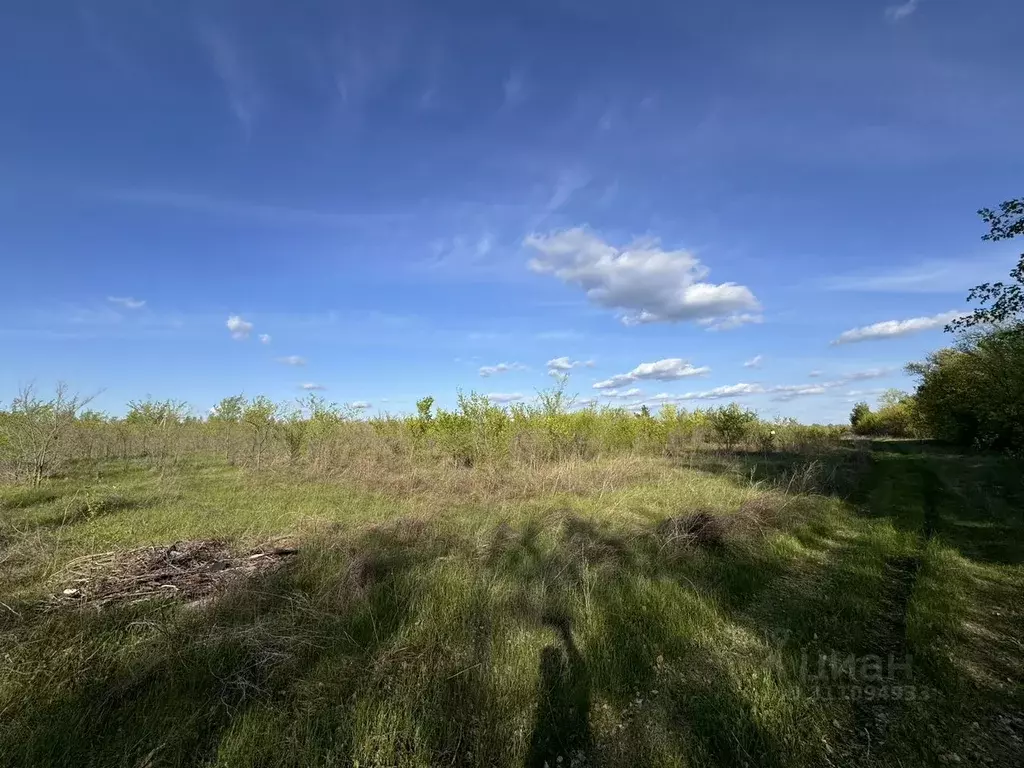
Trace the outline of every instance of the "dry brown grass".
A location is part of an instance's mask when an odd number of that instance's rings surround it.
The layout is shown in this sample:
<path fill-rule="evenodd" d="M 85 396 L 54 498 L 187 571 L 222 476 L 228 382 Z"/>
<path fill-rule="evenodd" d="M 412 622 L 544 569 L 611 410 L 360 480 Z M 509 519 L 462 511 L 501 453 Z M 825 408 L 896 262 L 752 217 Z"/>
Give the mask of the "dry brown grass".
<path fill-rule="evenodd" d="M 676 472 L 667 460 L 649 456 L 620 455 L 587 460 L 575 458 L 560 462 L 532 461 L 494 461 L 465 468 L 449 458 L 428 459 L 406 455 L 381 456 L 370 453 L 358 453 L 332 466 L 323 465 L 312 471 L 316 477 L 344 483 L 361 490 L 380 493 L 396 498 L 412 498 L 440 504 L 483 503 L 499 503 L 531 500 L 567 494 L 577 496 L 597 495 L 664 479 Z"/>

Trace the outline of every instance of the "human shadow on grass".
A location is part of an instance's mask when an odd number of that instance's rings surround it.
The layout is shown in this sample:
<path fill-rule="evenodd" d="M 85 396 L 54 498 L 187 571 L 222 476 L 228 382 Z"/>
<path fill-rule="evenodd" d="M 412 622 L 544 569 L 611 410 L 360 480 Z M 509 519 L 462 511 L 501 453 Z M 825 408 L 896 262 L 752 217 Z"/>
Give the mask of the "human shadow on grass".
<path fill-rule="evenodd" d="M 587 669 L 573 638 L 569 618 L 550 614 L 544 621 L 557 631 L 562 645 L 547 645 L 541 650 L 539 665 L 539 688 L 529 751 L 525 763 L 526 768 L 541 768 L 558 765 L 595 765 L 593 758 L 593 742 L 590 727 L 590 684 Z"/>
<path fill-rule="evenodd" d="M 965 457 L 918 451 L 901 446 L 900 450 L 880 451 L 891 444 L 883 443 L 874 457 L 872 475 L 864 502 L 857 507 L 858 514 L 870 518 L 889 521 L 899 529 L 918 534 L 926 541 L 936 537 L 968 558 L 979 562 L 1014 565 L 1024 563 L 1024 492 L 1024 465 L 1004 457 L 986 456 Z"/>

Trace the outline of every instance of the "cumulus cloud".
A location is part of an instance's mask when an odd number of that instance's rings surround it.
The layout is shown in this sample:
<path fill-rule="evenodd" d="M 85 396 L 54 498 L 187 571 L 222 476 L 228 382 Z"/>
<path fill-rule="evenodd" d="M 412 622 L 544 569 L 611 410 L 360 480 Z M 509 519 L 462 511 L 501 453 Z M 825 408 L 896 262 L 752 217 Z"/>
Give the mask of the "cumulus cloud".
<path fill-rule="evenodd" d="M 129 297 L 107 297 L 107 301 L 120 306 L 126 309 L 134 310 L 143 308 L 146 304 L 146 300 L 140 300 Z"/>
<path fill-rule="evenodd" d="M 541 274 L 551 274 L 565 282 L 582 288 L 591 302 L 621 312 L 621 320 L 627 325 L 660 322 L 703 321 L 710 327 L 751 322 L 760 306 L 750 289 L 735 283 L 714 284 L 705 281 L 709 271 L 694 255 L 684 250 L 665 251 L 657 239 L 639 240 L 621 249 L 607 243 L 586 229 L 576 228 L 544 235 L 532 233 L 523 242 L 539 254 L 529 262 L 530 269 Z"/>
<path fill-rule="evenodd" d="M 232 315 L 227 319 L 226 326 L 230 332 L 233 339 L 240 340 L 248 339 L 253 328 L 253 324 L 244 320 L 243 318 L 237 315 Z"/>
<path fill-rule="evenodd" d="M 564 374 L 577 367 L 593 367 L 595 363 L 592 359 L 587 361 L 573 360 L 566 356 L 562 356 L 548 361 L 546 365 L 549 375 L 557 375 Z"/>
<path fill-rule="evenodd" d="M 259 341 L 263 344 L 268 344 L 272 342 L 272 337 L 268 334 L 259 334 Z"/>
<path fill-rule="evenodd" d="M 287 365 L 294 366 L 304 366 L 307 362 L 305 358 L 295 355 L 294 355 L 277 358 L 277 362 Z"/>
<path fill-rule="evenodd" d="M 483 366 L 479 368 L 479 375 L 486 378 L 496 374 L 520 370 L 526 370 L 526 366 L 517 362 L 510 363 L 502 362 L 498 364 L 490 366 Z"/>
<path fill-rule="evenodd" d="M 301 384 L 300 388 L 307 391 L 319 391 L 326 390 L 326 386 L 318 383 L 307 382 Z"/>
<path fill-rule="evenodd" d="M 517 393 L 490 393 L 485 396 L 493 403 L 502 404 L 519 401 L 523 399 L 524 395 Z"/>
<path fill-rule="evenodd" d="M 750 368 L 759 368 L 764 360 L 763 355 L 758 354 L 743 363 L 743 367 Z"/>
<path fill-rule="evenodd" d="M 356 401 L 349 404 L 349 408 L 350 407 L 355 410 L 366 410 L 372 408 L 372 403 L 365 401 Z"/>
<path fill-rule="evenodd" d="M 904 320 L 891 320 L 845 331 L 837 338 L 831 342 L 832 346 L 863 341 L 897 337 L 937 328 L 943 327 L 955 319 L 964 316 L 963 312 L 954 310 L 931 316 L 917 317 Z"/>
<path fill-rule="evenodd" d="M 620 374 L 594 384 L 593 389 L 614 389 L 639 380 L 649 380 L 670 381 L 695 376 L 704 375 L 710 372 L 710 367 L 695 367 L 687 361 L 677 358 L 671 358 L 649 363 L 642 363 L 628 373 Z"/>
<path fill-rule="evenodd" d="M 641 389 L 637 388 L 631 388 L 627 390 L 618 390 L 614 389 L 606 390 L 601 393 L 602 397 L 614 399 L 623 399 L 634 398 L 642 395 L 643 393 Z"/>
<path fill-rule="evenodd" d="M 917 9 L 919 5 L 919 0 L 906 0 L 905 2 L 889 6 L 885 10 L 885 15 L 888 20 L 892 22 L 898 22 L 912 15 Z"/>

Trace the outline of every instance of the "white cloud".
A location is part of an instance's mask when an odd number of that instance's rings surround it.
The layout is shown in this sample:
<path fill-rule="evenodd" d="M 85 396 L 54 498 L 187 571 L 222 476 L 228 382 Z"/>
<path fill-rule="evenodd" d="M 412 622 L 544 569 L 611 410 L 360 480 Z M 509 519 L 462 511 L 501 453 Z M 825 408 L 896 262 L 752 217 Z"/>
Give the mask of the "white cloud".
<path fill-rule="evenodd" d="M 831 342 L 832 346 L 869 340 L 897 337 L 942 327 L 957 318 L 963 316 L 963 312 L 954 310 L 932 316 L 911 318 L 904 320 L 891 320 L 845 331 L 836 339 Z"/>
<path fill-rule="evenodd" d="M 558 375 L 566 373 L 571 370 L 578 367 L 594 367 L 595 364 L 593 360 L 584 361 L 578 360 L 572 360 L 566 356 L 550 359 L 546 365 L 549 375 Z"/>
<path fill-rule="evenodd" d="M 823 375 L 823 372 L 819 370 L 813 370 L 809 372 L 808 376 L 811 378 L 817 378 Z"/>
<path fill-rule="evenodd" d="M 318 383 L 307 382 L 300 385 L 301 389 L 308 391 L 319 391 L 326 390 L 326 386 Z"/>
<path fill-rule="evenodd" d="M 760 368 L 763 361 L 763 355 L 759 354 L 743 363 L 743 367 L 750 368 Z"/>
<path fill-rule="evenodd" d="M 493 403 L 502 404 L 518 401 L 523 399 L 524 395 L 517 393 L 508 394 L 504 393 L 490 393 L 485 396 Z"/>
<path fill-rule="evenodd" d="M 704 281 L 710 271 L 692 254 L 684 250 L 664 251 L 656 239 L 637 240 L 622 250 L 610 245 L 586 229 L 576 228 L 545 235 L 531 234 L 523 242 L 540 254 L 528 263 L 531 270 L 544 274 L 552 274 L 565 282 L 582 287 L 590 301 L 607 308 L 622 311 L 622 322 L 628 325 L 659 322 L 702 321 L 715 328 L 731 323 L 753 322 L 760 305 L 748 287 L 733 283 L 713 284 Z"/>
<path fill-rule="evenodd" d="M 723 318 L 707 318 L 698 320 L 699 324 L 705 327 L 710 331 L 715 331 L 730 330 L 745 324 L 759 324 L 763 322 L 763 316 L 759 314 L 749 313 L 739 313 Z"/>
<path fill-rule="evenodd" d="M 142 308 L 146 305 L 146 300 L 139 300 L 129 297 L 107 297 L 108 302 L 119 305 L 127 309 L 133 310 Z"/>
<path fill-rule="evenodd" d="M 756 395 L 775 395 L 774 400 L 787 401 L 800 397 L 826 394 L 851 382 L 883 377 L 893 372 L 892 368 L 873 368 L 846 374 L 834 380 L 814 383 L 767 385 L 756 383 L 741 383 L 722 386 L 704 391 L 689 392 L 681 395 L 660 394 L 650 399 L 656 401 L 679 402 L 691 400 L 710 400 L 733 399 Z"/>
<path fill-rule="evenodd" d="M 906 0 L 906 2 L 890 6 L 885 9 L 885 15 L 887 19 L 893 22 L 898 22 L 912 15 L 917 9 L 919 4 L 919 0 Z"/>
<path fill-rule="evenodd" d="M 357 410 L 366 410 L 372 408 L 372 403 L 365 401 L 356 401 L 348 404 L 350 408 Z"/>
<path fill-rule="evenodd" d="M 259 341 L 263 344 L 268 344 L 272 342 L 272 337 L 268 334 L 259 334 Z"/>
<path fill-rule="evenodd" d="M 880 378 L 892 373 L 898 369 L 890 368 L 873 368 L 846 374 L 840 377 L 839 381 L 843 383 L 854 381 L 858 381 L 876 378 Z"/>
<path fill-rule="evenodd" d="M 232 338 L 239 340 L 248 339 L 253 328 L 253 324 L 244 320 L 243 318 L 237 315 L 232 315 L 227 319 L 226 326 L 231 333 Z"/>
<path fill-rule="evenodd" d="M 232 112 L 239 122 L 247 132 L 251 130 L 253 122 L 262 105 L 263 97 L 255 78 L 237 46 L 222 30 L 207 24 L 200 27 L 200 40 L 209 58 L 214 71 L 220 81 Z"/>
<path fill-rule="evenodd" d="M 767 391 L 776 395 L 775 400 L 782 401 L 788 401 L 799 397 L 824 394 L 833 388 L 842 384 L 842 382 L 826 382 L 821 384 L 780 385 L 769 388 Z"/>
<path fill-rule="evenodd" d="M 304 366 L 307 362 L 305 358 L 295 355 L 294 355 L 277 358 L 277 362 L 291 366 Z"/>
<path fill-rule="evenodd" d="M 687 361 L 677 358 L 671 358 L 649 363 L 642 363 L 628 373 L 616 375 L 606 380 L 595 383 L 592 388 L 599 389 L 613 389 L 640 380 L 651 380 L 668 381 L 707 374 L 711 369 L 707 367 L 694 367 Z"/>
<path fill-rule="evenodd" d="M 526 366 L 518 362 L 508 363 L 502 362 L 498 364 L 490 366 L 483 366 L 479 368 L 479 375 L 484 378 L 497 374 L 513 371 L 517 371 L 526 370 Z"/>
<path fill-rule="evenodd" d="M 631 389 L 621 391 L 614 389 L 606 390 L 601 393 L 601 397 L 613 399 L 625 399 L 638 397 L 643 394 L 642 390 L 638 388 L 629 388 Z"/>
<path fill-rule="evenodd" d="M 764 393 L 765 389 L 762 385 L 754 383 L 737 383 L 739 384 L 721 386 L 706 391 L 690 392 L 680 395 L 677 399 L 681 401 L 688 400 L 712 400 L 733 398 Z M 659 396 L 666 400 L 665 396 Z"/>

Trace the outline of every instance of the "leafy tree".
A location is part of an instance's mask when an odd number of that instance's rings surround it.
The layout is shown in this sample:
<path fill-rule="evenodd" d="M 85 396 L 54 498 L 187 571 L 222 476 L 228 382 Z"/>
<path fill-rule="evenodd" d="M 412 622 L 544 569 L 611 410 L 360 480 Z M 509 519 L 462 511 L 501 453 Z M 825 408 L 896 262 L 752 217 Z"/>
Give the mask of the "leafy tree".
<path fill-rule="evenodd" d="M 245 396 L 240 394 L 234 396 L 226 397 L 219 402 L 213 409 L 209 417 L 209 421 L 214 422 L 239 423 L 242 419 L 246 404 Z"/>
<path fill-rule="evenodd" d="M 924 362 L 908 365 L 908 372 L 919 377 L 915 402 L 920 421 L 933 437 L 960 445 L 1014 452 L 1024 451 L 1024 334 L 1014 329 L 1002 329 L 961 341 L 959 347 L 935 351 Z"/>
<path fill-rule="evenodd" d="M 855 404 L 850 415 L 850 421 L 851 425 L 855 430 L 871 412 L 869 405 L 865 402 L 862 401 Z"/>
<path fill-rule="evenodd" d="M 434 404 L 434 398 L 431 396 L 426 396 L 417 401 L 416 405 L 418 417 L 422 422 L 429 422 L 431 419 L 431 410 Z"/>
<path fill-rule="evenodd" d="M 1024 253 L 1010 274 L 1013 282 L 1008 284 L 1003 282 L 983 283 L 972 289 L 968 295 L 967 300 L 989 305 L 976 309 L 971 315 L 955 320 L 946 327 L 946 331 L 963 331 L 974 328 L 1010 326 L 1020 330 L 1024 316 Z M 977 212 L 991 229 L 982 239 L 988 241 L 998 241 L 1011 239 L 1019 235 L 1024 235 L 1024 198 L 1007 200 L 1000 204 L 998 212 L 987 208 Z"/>

